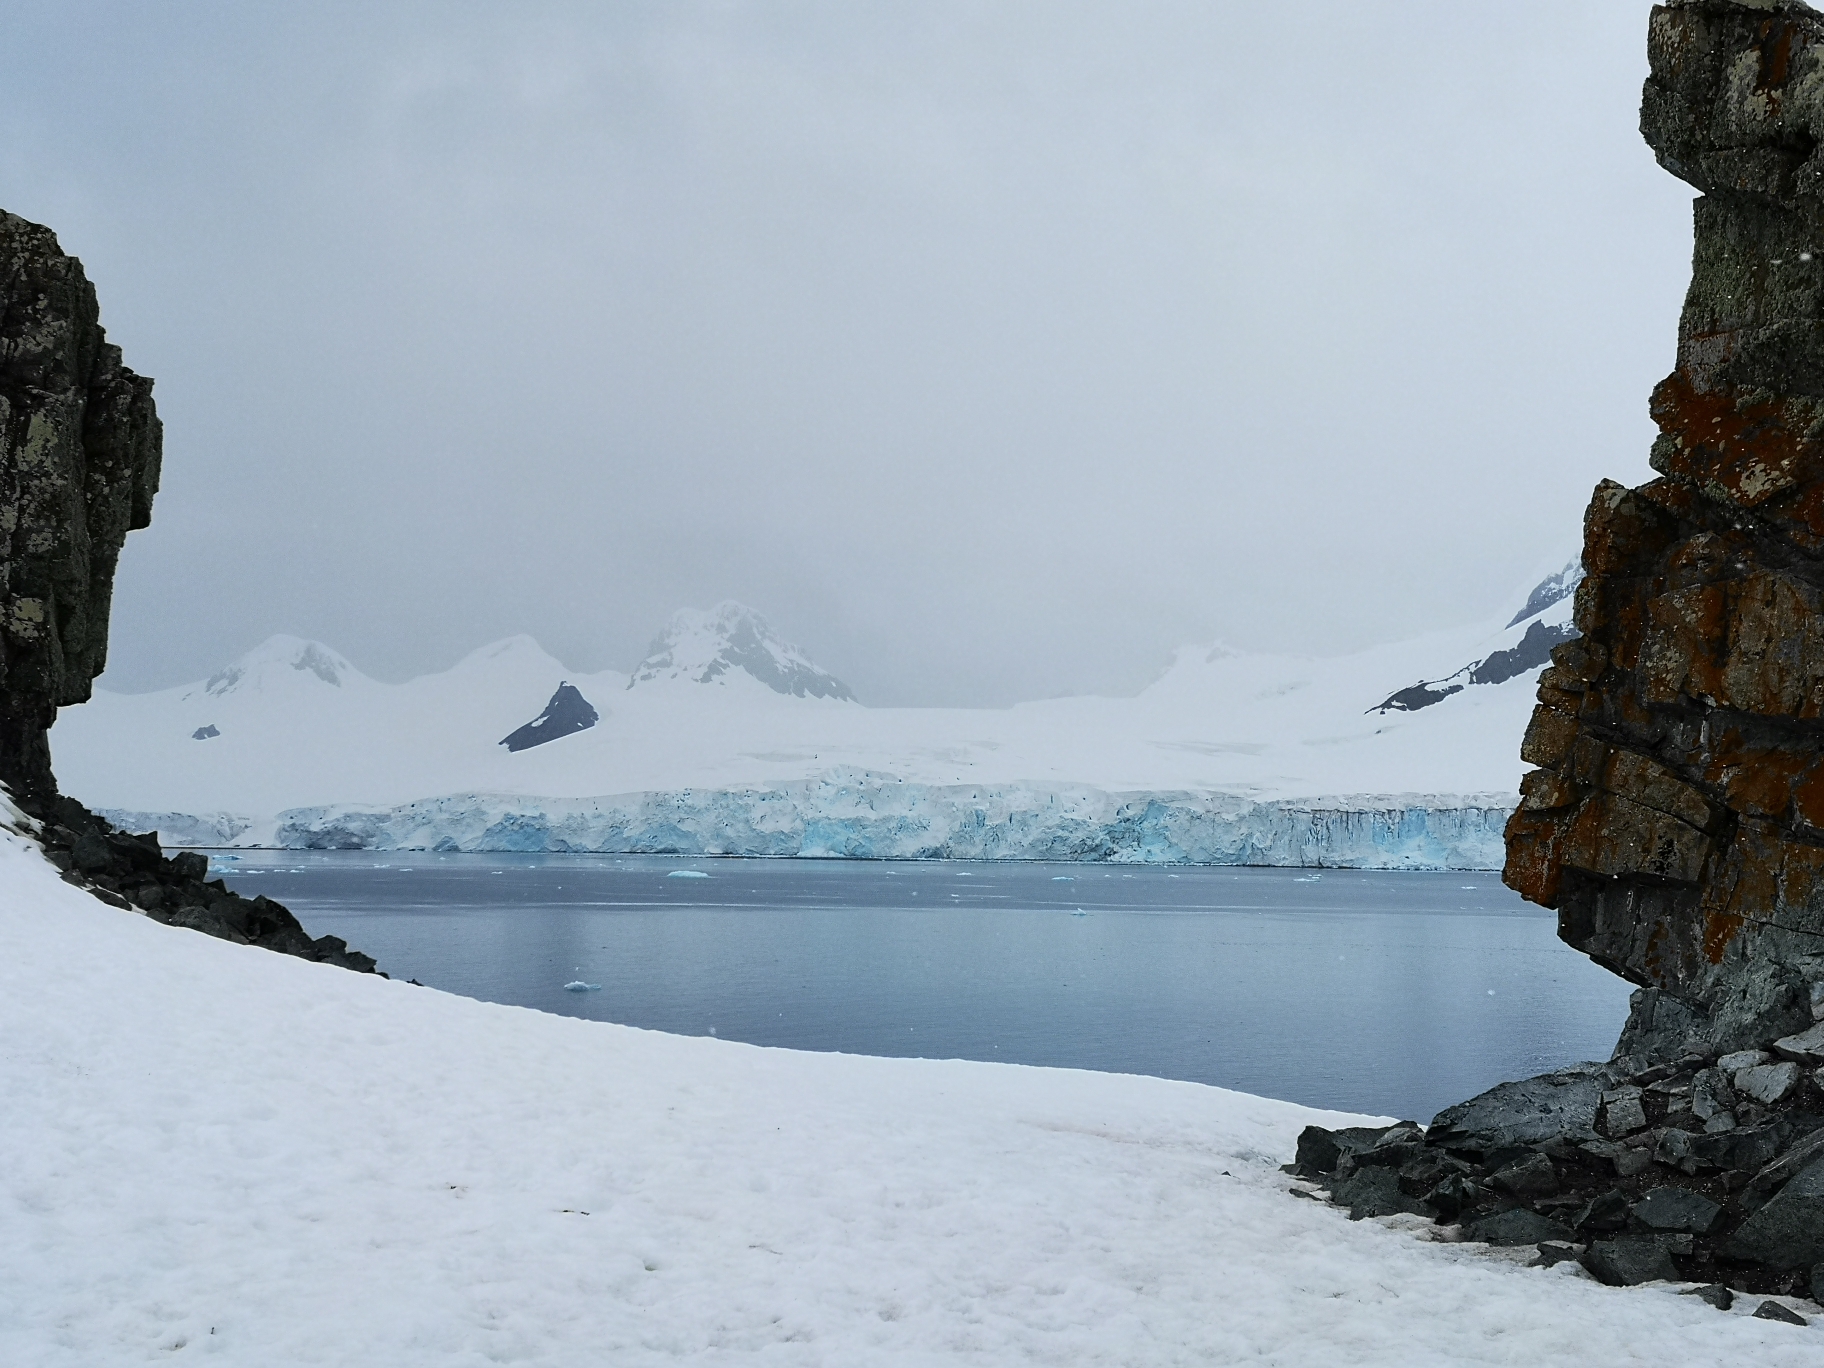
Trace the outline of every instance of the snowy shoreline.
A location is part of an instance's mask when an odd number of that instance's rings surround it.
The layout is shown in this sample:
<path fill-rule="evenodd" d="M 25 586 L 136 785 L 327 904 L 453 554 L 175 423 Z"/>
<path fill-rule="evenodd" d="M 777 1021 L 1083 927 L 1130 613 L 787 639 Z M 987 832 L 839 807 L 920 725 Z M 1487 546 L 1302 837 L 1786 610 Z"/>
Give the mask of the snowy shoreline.
<path fill-rule="evenodd" d="M 1516 800 L 1506 795 L 1367 795 L 1260 802 L 1226 793 L 1112 792 L 1080 784 L 926 785 L 863 772 L 743 789 L 635 793 L 594 798 L 530 798 L 518 795 L 462 794 L 387 807 L 332 805 L 293 809 L 265 818 L 105 809 L 102 814 L 122 830 L 156 830 L 166 846 L 397 851 L 597 853 L 895 860 L 940 859 L 1487 871 L 1503 863 L 1502 831 Z"/>

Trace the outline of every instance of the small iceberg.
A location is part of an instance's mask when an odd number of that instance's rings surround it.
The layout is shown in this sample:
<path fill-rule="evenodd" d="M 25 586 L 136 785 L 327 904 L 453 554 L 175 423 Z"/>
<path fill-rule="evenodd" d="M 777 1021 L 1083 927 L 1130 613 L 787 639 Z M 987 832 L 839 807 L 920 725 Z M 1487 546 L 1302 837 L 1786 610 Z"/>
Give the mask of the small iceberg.
<path fill-rule="evenodd" d="M 1322 877 L 1321 874 L 1311 874 L 1313 875 L 1297 877 L 1292 880 L 1294 882 L 1320 882 Z"/>
<path fill-rule="evenodd" d="M 665 877 L 672 878 L 684 878 L 703 879 L 711 877 L 704 872 L 693 870 L 675 870 L 669 872 Z"/>
<path fill-rule="evenodd" d="M 578 980 L 567 983 L 563 986 L 566 992 L 581 992 L 600 991 L 601 984 L 592 984 Z"/>
<path fill-rule="evenodd" d="M 1053 876 L 1051 881 L 1058 882 L 1074 882 L 1074 876 Z"/>

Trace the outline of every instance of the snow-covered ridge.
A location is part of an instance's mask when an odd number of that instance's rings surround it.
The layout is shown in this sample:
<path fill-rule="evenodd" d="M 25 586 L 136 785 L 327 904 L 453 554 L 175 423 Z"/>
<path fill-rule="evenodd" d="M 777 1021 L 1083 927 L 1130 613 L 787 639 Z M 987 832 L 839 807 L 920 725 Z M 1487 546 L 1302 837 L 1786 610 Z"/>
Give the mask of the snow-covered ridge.
<path fill-rule="evenodd" d="M 321 643 L 285 635 L 275 635 L 235 662 L 214 674 L 199 687 L 204 695 L 215 698 L 242 691 L 264 691 L 284 688 L 288 682 L 287 672 L 308 673 L 327 685 L 340 688 L 345 679 L 364 685 L 372 683 L 345 659 Z"/>
<path fill-rule="evenodd" d="M 665 680 L 727 686 L 745 676 L 778 693 L 792 696 L 853 701 L 854 695 L 847 685 L 812 662 L 803 651 L 780 640 L 757 612 L 735 601 L 725 601 L 706 611 L 687 609 L 676 613 L 630 678 L 628 687 Z"/>

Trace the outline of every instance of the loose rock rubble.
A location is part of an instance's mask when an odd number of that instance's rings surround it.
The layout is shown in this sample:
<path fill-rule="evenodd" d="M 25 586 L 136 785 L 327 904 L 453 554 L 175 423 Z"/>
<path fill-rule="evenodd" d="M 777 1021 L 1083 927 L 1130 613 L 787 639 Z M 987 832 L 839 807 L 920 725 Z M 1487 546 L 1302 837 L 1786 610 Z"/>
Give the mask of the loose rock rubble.
<path fill-rule="evenodd" d="M 112 906 L 140 911 L 153 920 L 233 941 L 363 972 L 376 972 L 374 958 L 350 949 L 342 939 L 328 935 L 312 939 L 286 907 L 264 896 L 249 899 L 228 890 L 221 880 L 208 880 L 208 858 L 193 850 L 166 858 L 154 833 L 137 835 L 121 832 L 71 798 L 60 796 L 21 807 L 28 818 L 26 835 L 39 842 L 64 879 Z"/>
<path fill-rule="evenodd" d="M 1604 1284 L 1631 1285 L 1657 1280 L 1705 1283 L 1695 1294 L 1727 1310 L 1732 1292 L 1824 1298 L 1824 1021 L 1804 1031 L 1721 1057 L 1701 1052 L 1658 1064 L 1636 1054 L 1503 1085 L 1440 1113 L 1428 1127 L 1406 1121 L 1384 1128 L 1306 1129 L 1289 1170 L 1322 1186 L 1354 1219 L 1411 1212 L 1455 1228 L 1459 1237 L 1498 1246 L 1535 1246 L 1541 1267 L 1573 1259 Z M 1757 1315 L 1803 1320 L 1782 1307 Z"/>

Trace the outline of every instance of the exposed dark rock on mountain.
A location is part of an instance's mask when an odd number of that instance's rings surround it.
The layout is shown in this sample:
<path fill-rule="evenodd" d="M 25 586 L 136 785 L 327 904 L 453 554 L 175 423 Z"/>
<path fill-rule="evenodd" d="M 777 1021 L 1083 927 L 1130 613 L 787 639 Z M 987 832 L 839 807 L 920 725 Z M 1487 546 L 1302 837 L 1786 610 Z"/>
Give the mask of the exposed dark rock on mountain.
<path fill-rule="evenodd" d="M 499 743 L 515 753 L 595 726 L 600 717 L 597 711 L 574 686 L 562 681 L 539 717 L 517 729 Z"/>
<path fill-rule="evenodd" d="M 47 735 L 58 707 L 85 701 L 105 663 L 111 588 L 116 561 L 128 530 L 147 526 L 160 475 L 161 429 L 151 397 L 152 381 L 124 367 L 119 349 L 105 341 L 95 294 L 78 260 L 63 253 L 51 231 L 0 210 L 0 781 L 27 802 L 54 794 Z"/>
<path fill-rule="evenodd" d="M 1576 636 L 1575 629 L 1563 625 L 1534 622 L 1529 626 L 1519 642 L 1508 648 L 1495 651 L 1442 680 L 1426 681 L 1395 692 L 1370 712 L 1413 711 L 1432 705 L 1470 686 L 1502 683 L 1547 663 L 1555 646 Z"/>
<path fill-rule="evenodd" d="M 1525 604 L 1507 624 L 1510 628 L 1538 614 L 1572 594 L 1583 577 L 1581 561 L 1574 559 L 1561 570 L 1540 582 L 1531 592 Z"/>
<path fill-rule="evenodd" d="M 129 370 L 99 324 L 97 297 L 78 260 L 63 253 L 51 231 L 0 210 L 0 781 L 29 820 L 25 827 L 68 880 L 118 908 L 135 907 L 158 921 L 370 973 L 375 962 L 334 937 L 310 938 L 287 909 L 263 897 L 248 901 L 208 878 L 206 857 L 189 852 L 167 860 L 153 835 L 124 834 L 56 789 L 47 736 L 59 707 L 84 702 L 105 662 L 114 568 L 128 531 L 148 525 L 161 471 L 162 431 L 151 397 L 152 381 Z"/>

